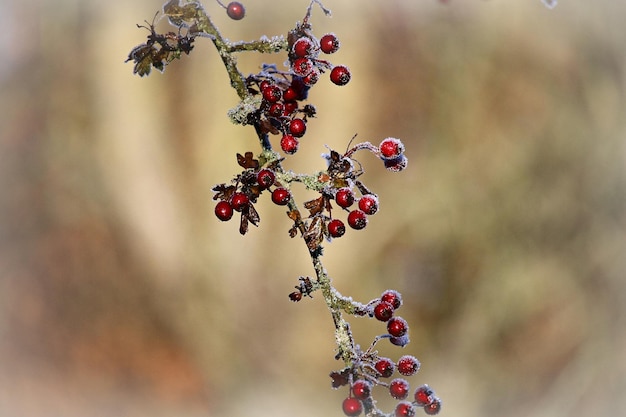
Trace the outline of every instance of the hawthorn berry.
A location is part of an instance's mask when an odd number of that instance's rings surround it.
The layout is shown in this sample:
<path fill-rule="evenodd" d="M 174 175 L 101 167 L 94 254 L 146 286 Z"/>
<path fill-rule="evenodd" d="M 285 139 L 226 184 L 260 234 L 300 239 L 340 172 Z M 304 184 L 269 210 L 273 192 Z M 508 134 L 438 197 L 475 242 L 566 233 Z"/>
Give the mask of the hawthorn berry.
<path fill-rule="evenodd" d="M 268 85 L 266 88 L 262 89 L 262 93 L 263 97 L 267 102 L 274 103 L 279 101 L 282 97 L 282 92 L 280 88 L 278 86 L 274 85 Z"/>
<path fill-rule="evenodd" d="M 434 399 L 434 391 L 427 385 L 422 385 L 415 390 L 414 396 L 415 402 L 420 406 L 424 406 L 432 403 Z"/>
<path fill-rule="evenodd" d="M 351 78 L 351 74 L 349 70 L 346 66 L 340 65 L 335 67 L 331 70 L 330 77 L 331 81 L 335 84 L 341 86 L 345 85 L 349 82 Z"/>
<path fill-rule="evenodd" d="M 395 363 L 388 358 L 379 358 L 379 360 L 375 363 L 374 367 L 381 377 L 387 378 L 394 374 L 395 368 Z"/>
<path fill-rule="evenodd" d="M 403 144 L 400 140 L 395 138 L 390 137 L 385 139 L 380 143 L 379 148 L 382 159 L 392 159 L 396 158 L 402 154 L 405 149 Z"/>
<path fill-rule="evenodd" d="M 426 414 L 431 415 L 435 415 L 439 413 L 441 409 L 441 401 L 438 397 L 434 397 L 431 403 L 426 405 L 423 407 Z"/>
<path fill-rule="evenodd" d="M 266 189 L 270 187 L 274 183 L 275 179 L 275 175 L 273 171 L 269 169 L 266 168 L 261 170 L 257 173 L 257 182 L 259 185 L 261 189 Z"/>
<path fill-rule="evenodd" d="M 368 215 L 373 215 L 378 211 L 379 207 L 379 202 L 377 196 L 373 194 L 366 194 L 359 199 L 358 204 L 359 209 Z"/>
<path fill-rule="evenodd" d="M 340 46 L 340 42 L 334 34 L 330 33 L 323 36 L 320 40 L 320 48 L 323 52 L 327 54 L 331 54 L 337 51 Z"/>
<path fill-rule="evenodd" d="M 287 116 L 294 112 L 298 107 L 298 103 L 294 100 L 290 101 L 285 101 L 284 103 L 284 107 L 283 116 Z"/>
<path fill-rule="evenodd" d="M 223 221 L 227 221 L 231 219 L 233 215 L 233 208 L 229 202 L 225 201 L 222 201 L 218 202 L 215 208 L 215 213 L 219 220 Z"/>
<path fill-rule="evenodd" d="M 343 208 L 348 208 L 353 204 L 355 199 L 353 191 L 349 188 L 345 187 L 340 189 L 336 192 L 335 199 L 336 203 Z"/>
<path fill-rule="evenodd" d="M 300 58 L 310 56 L 313 50 L 314 46 L 313 42 L 307 37 L 301 37 L 295 41 L 292 47 L 292 51 L 295 56 Z"/>
<path fill-rule="evenodd" d="M 341 220 L 337 219 L 334 219 L 329 222 L 327 226 L 328 232 L 331 237 L 336 238 L 340 237 L 344 235 L 346 230 L 345 225 Z"/>
<path fill-rule="evenodd" d="M 282 187 L 278 188 L 274 189 L 272 193 L 272 200 L 275 204 L 280 205 L 287 205 L 291 197 L 290 191 Z"/>
<path fill-rule="evenodd" d="M 283 115 L 284 111 L 284 104 L 279 102 L 275 102 L 274 104 L 273 102 L 269 108 L 268 113 L 271 116 L 275 117 L 279 117 Z"/>
<path fill-rule="evenodd" d="M 384 322 L 388 321 L 393 315 L 394 310 L 393 306 L 389 303 L 385 301 L 380 301 L 375 305 L 374 310 L 374 315 L 377 320 Z"/>
<path fill-rule="evenodd" d="M 244 18 L 245 14 L 245 9 L 243 5 L 240 3 L 235 1 L 229 3 L 226 8 L 227 14 L 231 19 L 236 20 L 240 20 Z"/>
<path fill-rule="evenodd" d="M 415 416 L 416 410 L 415 412 L 415 408 L 412 403 L 405 401 L 403 401 L 397 404 L 395 411 L 395 416 L 398 417 L 411 417 Z"/>
<path fill-rule="evenodd" d="M 293 63 L 291 67 L 293 72 L 298 76 L 305 77 L 310 74 L 313 70 L 313 62 L 307 58 L 303 57 L 301 58 L 297 58 Z"/>
<path fill-rule="evenodd" d="M 303 79 L 303 83 L 307 86 L 311 86 L 315 84 L 316 84 L 319 79 L 320 75 L 320 73 L 318 69 L 314 67 Z"/>
<path fill-rule="evenodd" d="M 366 380 L 361 379 L 354 382 L 352 386 L 352 392 L 355 398 L 361 400 L 365 400 L 370 397 L 372 388 L 372 383 Z"/>
<path fill-rule="evenodd" d="M 286 101 L 292 101 L 296 100 L 300 97 L 299 96 L 296 90 L 292 87 L 288 87 L 283 93 L 283 99 Z"/>
<path fill-rule="evenodd" d="M 404 379 L 400 378 L 396 378 L 390 382 L 389 387 L 389 391 L 392 397 L 396 399 L 403 400 L 408 396 L 409 390 L 409 383 Z"/>
<path fill-rule="evenodd" d="M 360 415 L 362 411 L 362 406 L 361 401 L 353 397 L 347 397 L 343 402 L 342 406 L 343 410 L 346 415 L 351 417 Z"/>
<path fill-rule="evenodd" d="M 397 368 L 399 373 L 405 376 L 411 376 L 415 374 L 420 368 L 420 362 L 414 356 L 410 355 L 404 355 L 398 360 L 397 364 Z"/>
<path fill-rule="evenodd" d="M 230 204 L 234 210 L 239 212 L 243 210 L 249 203 L 249 199 L 247 195 L 241 192 L 236 192 L 232 195 Z"/>
<path fill-rule="evenodd" d="M 387 329 L 389 334 L 394 337 L 399 338 L 407 334 L 408 330 L 408 323 L 403 318 L 395 316 L 391 318 L 387 323 Z"/>
<path fill-rule="evenodd" d="M 288 154 L 294 154 L 298 149 L 299 143 L 298 139 L 291 135 L 289 135 L 285 134 L 281 139 L 280 144 L 283 151 Z"/>
<path fill-rule="evenodd" d="M 383 301 L 389 302 L 394 308 L 394 310 L 397 310 L 402 304 L 402 299 L 401 295 L 398 291 L 394 290 L 385 290 L 381 295 L 380 299 Z"/>
<path fill-rule="evenodd" d="M 363 211 L 359 210 L 354 210 L 349 213 L 348 218 L 348 223 L 352 228 L 356 230 L 360 230 L 366 227 L 367 223 L 367 217 Z"/>
<path fill-rule="evenodd" d="M 299 118 L 293 118 L 289 123 L 289 132 L 295 137 L 301 137 L 305 134 L 306 130 L 306 124 L 304 120 Z"/>

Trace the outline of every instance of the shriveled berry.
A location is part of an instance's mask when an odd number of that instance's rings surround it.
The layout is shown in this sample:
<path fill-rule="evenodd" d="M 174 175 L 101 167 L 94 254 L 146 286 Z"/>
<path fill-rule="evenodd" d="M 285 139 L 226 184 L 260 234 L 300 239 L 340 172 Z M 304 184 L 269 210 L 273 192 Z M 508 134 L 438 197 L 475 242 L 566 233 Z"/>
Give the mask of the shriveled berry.
<path fill-rule="evenodd" d="M 306 130 L 306 124 L 304 120 L 299 118 L 293 118 L 289 123 L 289 132 L 295 137 L 301 137 L 305 134 Z"/>
<path fill-rule="evenodd" d="M 420 406 L 428 405 L 432 403 L 434 399 L 434 391 L 427 385 L 422 385 L 415 390 L 414 396 L 415 402 Z"/>
<path fill-rule="evenodd" d="M 226 201 L 222 201 L 218 202 L 215 208 L 215 213 L 218 218 L 222 221 L 227 221 L 231 219 L 233 215 L 233 209 L 230 203 Z"/>
<path fill-rule="evenodd" d="M 307 37 L 301 37 L 295 41 L 292 47 L 293 54 L 297 57 L 301 57 L 299 58 L 310 56 L 313 51 L 314 45 L 312 41 Z"/>
<path fill-rule="evenodd" d="M 288 204 L 291 197 L 290 191 L 282 187 L 281 187 L 274 189 L 272 193 L 272 200 L 275 204 L 280 205 L 286 205 Z"/>
<path fill-rule="evenodd" d="M 298 139 L 291 135 L 289 135 L 285 134 L 281 139 L 280 144 L 283 151 L 288 154 L 294 154 L 298 149 L 299 143 Z"/>
<path fill-rule="evenodd" d="M 231 200 L 231 204 L 232 208 L 236 211 L 241 211 L 250 203 L 249 199 L 247 195 L 241 192 L 236 192 L 232 195 Z"/>
<path fill-rule="evenodd" d="M 353 191 L 349 188 L 345 187 L 340 189 L 336 192 L 335 199 L 336 203 L 343 208 L 348 208 L 353 204 L 355 199 Z"/>
<path fill-rule="evenodd" d="M 331 54 L 337 51 L 340 47 L 340 43 L 335 34 L 330 33 L 323 36 L 320 40 L 320 48 L 323 52 L 327 54 Z"/>
<path fill-rule="evenodd" d="M 381 358 L 374 364 L 376 371 L 381 375 L 379 376 L 387 378 L 394 374 L 395 368 L 395 364 L 388 358 Z"/>
<path fill-rule="evenodd" d="M 397 404 L 395 411 L 395 416 L 398 417 L 411 417 L 415 416 L 416 412 L 415 408 L 411 403 L 406 401 L 403 401 Z"/>
<path fill-rule="evenodd" d="M 353 397 L 347 397 L 343 402 L 342 406 L 344 413 L 348 416 L 352 417 L 360 415 L 362 411 L 362 406 L 361 401 Z"/>
<path fill-rule="evenodd" d="M 328 232 L 331 237 L 336 238 L 340 237 L 344 235 L 346 230 L 345 225 L 341 220 L 337 219 L 334 219 L 329 222 L 327 226 Z"/>
<path fill-rule="evenodd" d="M 403 347 L 407 345 L 410 341 L 408 334 L 406 334 L 400 337 L 395 337 L 393 336 L 389 338 L 390 343 L 391 343 L 396 346 Z"/>
<path fill-rule="evenodd" d="M 293 63 L 291 67 L 293 72 L 300 77 L 304 77 L 311 73 L 313 69 L 313 63 L 310 59 L 302 57 L 303 58 L 297 58 Z"/>
<path fill-rule="evenodd" d="M 389 387 L 389 391 L 392 397 L 396 399 L 403 400 L 408 396 L 409 390 L 409 383 L 404 379 L 400 378 L 396 378 L 390 382 Z"/>
<path fill-rule="evenodd" d="M 282 97 L 282 92 L 280 88 L 278 86 L 274 85 L 270 85 L 263 89 L 262 92 L 263 98 L 268 102 L 273 103 L 278 102 Z"/>
<path fill-rule="evenodd" d="M 373 194 L 366 194 L 359 199 L 358 204 L 359 209 L 368 215 L 372 215 L 376 213 L 379 208 L 379 204 L 378 197 Z"/>
<path fill-rule="evenodd" d="M 352 386 L 352 392 L 354 397 L 360 400 L 365 400 L 370 397 L 372 388 L 372 383 L 366 380 L 361 379 L 354 382 Z"/>
<path fill-rule="evenodd" d="M 354 210 L 349 213 L 348 218 L 348 222 L 349 226 L 356 230 L 360 230 L 366 227 L 367 223 L 367 217 L 363 211 L 359 210 Z"/>
<path fill-rule="evenodd" d="M 374 310 L 374 315 L 377 320 L 385 322 L 389 320 L 393 316 L 394 310 L 393 306 L 389 303 L 385 301 L 380 301 L 375 305 Z"/>
<path fill-rule="evenodd" d="M 401 295 L 398 291 L 394 290 L 385 290 L 381 295 L 380 299 L 383 301 L 389 302 L 394 308 L 396 311 L 402 304 L 402 299 Z"/>
<path fill-rule="evenodd" d="M 331 70 L 330 77 L 331 81 L 335 84 L 341 86 L 345 85 L 349 82 L 351 78 L 351 74 L 349 70 L 346 66 L 340 65 L 335 67 Z"/>
<path fill-rule="evenodd" d="M 391 318 L 387 323 L 387 329 L 389 334 L 394 337 L 401 337 L 407 334 L 408 330 L 408 323 L 402 318 L 397 316 Z"/>
<path fill-rule="evenodd" d="M 397 368 L 400 374 L 407 376 L 411 376 L 415 374 L 420 368 L 420 363 L 418 359 L 411 355 L 404 355 L 398 360 L 397 364 Z"/>
<path fill-rule="evenodd" d="M 257 182 L 259 185 L 261 189 L 266 189 L 270 187 L 274 183 L 275 179 L 275 175 L 273 171 L 269 169 L 266 168 L 261 170 L 257 173 Z"/>
<path fill-rule="evenodd" d="M 387 159 L 392 159 L 396 158 L 402 154 L 405 149 L 403 143 L 399 139 L 388 137 L 381 142 L 379 146 L 380 153 L 382 158 Z"/>
<path fill-rule="evenodd" d="M 408 164 L 408 160 L 405 155 L 401 155 L 396 158 L 392 159 L 384 159 L 384 165 L 386 169 L 392 172 L 398 172 L 402 171 L 406 168 Z"/>
<path fill-rule="evenodd" d="M 230 2 L 227 6 L 226 11 L 227 9 L 227 14 L 231 19 L 236 20 L 240 20 L 244 18 L 245 14 L 245 9 L 243 5 L 241 3 L 237 2 Z"/>

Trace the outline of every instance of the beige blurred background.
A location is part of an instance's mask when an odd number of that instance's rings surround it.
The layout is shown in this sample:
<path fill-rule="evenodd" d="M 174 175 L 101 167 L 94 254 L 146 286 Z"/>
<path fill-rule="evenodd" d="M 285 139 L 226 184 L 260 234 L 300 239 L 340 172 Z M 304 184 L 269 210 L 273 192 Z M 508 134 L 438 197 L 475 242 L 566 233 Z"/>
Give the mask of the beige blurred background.
<path fill-rule="evenodd" d="M 362 180 L 381 197 L 381 211 L 364 231 L 351 233 L 327 246 L 325 263 L 339 291 L 365 302 L 391 287 L 404 293 L 403 317 L 410 321 L 412 343 L 402 350 L 383 345 L 380 352 L 395 358 L 410 352 L 423 361 L 422 371 L 410 380 L 413 386 L 428 382 L 444 400 L 443 416 L 608 417 L 626 415 L 626 149 L 625 77 L 626 3 L 614 0 L 564 1 L 550 11 L 537 0 L 451 0 L 447 6 L 434 1 L 326 1 L 335 14 L 331 20 L 314 11 L 314 29 L 318 35 L 334 30 L 343 46 L 331 61 L 351 66 L 354 80 L 340 89 L 324 79 L 309 94 L 319 113 L 288 167 L 306 172 L 321 168 L 326 144 L 341 151 L 353 135 L 376 142 L 387 136 L 402 137 L 408 149 L 409 169 L 401 174 L 388 174 L 372 156 L 360 157 L 367 171 Z M 241 238 L 236 222 L 220 223 L 214 218 L 211 186 L 229 180 L 238 170 L 234 153 L 259 149 L 252 130 L 231 125 L 224 114 L 237 100 L 209 40 L 199 39 L 192 54 L 145 79 L 132 75 L 132 65 L 122 63 L 132 47 L 144 41 L 147 32 L 134 27 L 161 7 L 160 1 L 0 1 L 0 417 L 204 416 L 339 416 L 347 390 L 331 391 L 328 373 L 341 365 L 334 360 L 332 322 L 319 295 L 295 305 L 286 298 L 300 275 L 313 274 L 303 242 L 289 239 L 287 217 L 264 198 L 258 204 L 262 224 Z M 205 3 L 226 37 L 235 40 L 284 33 L 303 16 L 307 1 L 246 1 L 248 16 L 241 22 L 230 21 L 215 3 Z M 384 327 L 364 319 L 353 321 L 357 341 L 365 345 Z M 256 72 L 261 59 L 282 64 L 284 57 L 240 57 L 243 71 Z M 384 408 L 391 410 L 383 392 L 376 393 Z"/>

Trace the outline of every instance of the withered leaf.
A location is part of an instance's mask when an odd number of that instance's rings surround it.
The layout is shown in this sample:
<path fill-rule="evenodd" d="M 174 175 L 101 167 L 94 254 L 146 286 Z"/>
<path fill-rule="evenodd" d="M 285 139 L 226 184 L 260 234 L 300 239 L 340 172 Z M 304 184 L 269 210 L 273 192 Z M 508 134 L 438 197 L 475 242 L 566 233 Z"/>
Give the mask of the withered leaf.
<path fill-rule="evenodd" d="M 308 201 L 304 203 L 304 207 L 310 211 L 310 216 L 308 217 L 313 217 L 318 214 L 322 213 L 324 209 L 329 209 L 330 203 L 326 196 L 322 195 L 316 199 Z"/>
<path fill-rule="evenodd" d="M 289 235 L 292 239 L 293 238 L 297 235 L 298 229 L 296 225 L 293 225 L 289 230 Z"/>
<path fill-rule="evenodd" d="M 239 165 L 245 169 L 251 168 L 255 170 L 259 168 L 259 164 L 258 160 L 254 159 L 253 154 L 253 153 L 249 151 L 245 153 L 245 156 L 240 155 L 242 154 L 237 153 L 237 161 Z"/>
<path fill-rule="evenodd" d="M 245 235 L 248 231 L 249 229 L 248 222 L 248 218 L 243 213 L 241 216 L 239 231 L 241 235 Z"/>
<path fill-rule="evenodd" d="M 350 370 L 347 368 L 339 372 L 334 371 L 330 373 L 330 376 L 332 380 L 332 389 L 336 389 L 349 383 L 349 378 Z"/>
<path fill-rule="evenodd" d="M 258 213 L 252 204 L 248 204 L 245 209 L 244 214 L 253 225 L 257 226 L 260 221 L 260 217 Z"/>
<path fill-rule="evenodd" d="M 227 186 L 226 184 L 218 184 L 212 188 L 212 192 L 213 191 L 217 193 L 213 196 L 213 200 L 221 199 L 222 200 L 229 200 L 232 195 L 235 191 L 236 187 L 232 185 Z"/>
<path fill-rule="evenodd" d="M 323 229 L 321 226 L 323 223 L 319 217 L 314 217 L 312 221 L 307 230 L 303 236 L 308 247 L 310 251 L 314 251 L 318 249 L 323 239 Z"/>
<path fill-rule="evenodd" d="M 292 210 L 288 212 L 287 213 L 288 217 L 295 222 L 301 220 L 301 216 L 299 211 L 297 210 Z"/>

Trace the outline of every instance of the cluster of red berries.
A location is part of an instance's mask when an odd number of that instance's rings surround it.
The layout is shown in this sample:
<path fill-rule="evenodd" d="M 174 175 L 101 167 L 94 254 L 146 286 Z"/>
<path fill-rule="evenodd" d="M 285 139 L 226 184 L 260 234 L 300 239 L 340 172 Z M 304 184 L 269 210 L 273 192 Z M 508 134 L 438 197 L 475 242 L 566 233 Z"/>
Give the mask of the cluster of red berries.
<path fill-rule="evenodd" d="M 366 307 L 369 314 L 379 320 L 387 323 L 388 334 L 377 337 L 367 351 L 360 355 L 354 366 L 346 369 L 340 373 L 331 373 L 334 388 L 349 383 L 350 391 L 348 397 L 344 399 L 342 406 L 344 413 L 348 416 L 359 416 L 364 410 L 368 412 L 374 408 L 374 402 L 372 394 L 374 386 L 383 386 L 392 398 L 400 401 L 391 415 L 397 417 L 411 417 L 415 415 L 417 408 L 422 408 L 426 414 L 433 415 L 437 414 L 441 408 L 441 401 L 427 384 L 417 388 L 413 394 L 413 401 L 408 401 L 410 390 L 409 382 L 402 377 L 412 376 L 418 372 L 421 365 L 418 359 L 411 355 L 402 355 L 396 363 L 389 358 L 380 356 L 373 349 L 375 345 L 380 339 L 389 338 L 392 343 L 399 346 L 404 346 L 409 343 L 408 334 L 408 325 L 405 320 L 393 314 L 402 304 L 401 294 L 394 290 L 385 290 L 380 297 L 370 302 Z M 392 378 L 396 371 L 401 375 L 388 382 L 382 380 Z"/>

